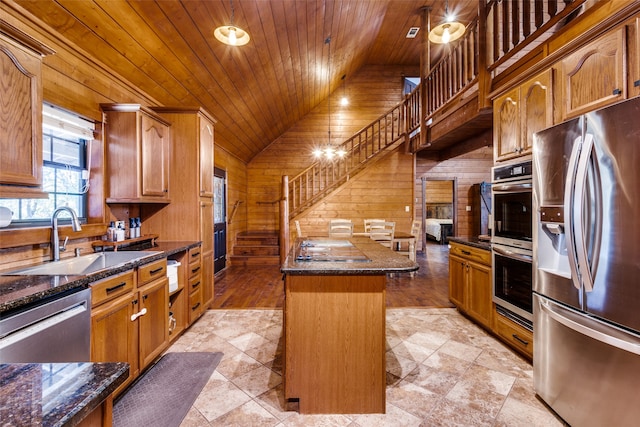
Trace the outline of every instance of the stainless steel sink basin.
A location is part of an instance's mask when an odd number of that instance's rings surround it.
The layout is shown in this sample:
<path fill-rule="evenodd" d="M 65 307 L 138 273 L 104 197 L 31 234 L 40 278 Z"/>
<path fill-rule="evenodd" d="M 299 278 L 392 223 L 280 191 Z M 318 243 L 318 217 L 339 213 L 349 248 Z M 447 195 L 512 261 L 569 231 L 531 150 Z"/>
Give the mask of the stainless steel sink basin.
<path fill-rule="evenodd" d="M 1 275 L 90 275 L 108 269 L 116 267 L 160 253 L 157 251 L 133 251 L 129 252 L 109 252 L 95 253 L 42 264 L 35 266 L 3 273 Z"/>

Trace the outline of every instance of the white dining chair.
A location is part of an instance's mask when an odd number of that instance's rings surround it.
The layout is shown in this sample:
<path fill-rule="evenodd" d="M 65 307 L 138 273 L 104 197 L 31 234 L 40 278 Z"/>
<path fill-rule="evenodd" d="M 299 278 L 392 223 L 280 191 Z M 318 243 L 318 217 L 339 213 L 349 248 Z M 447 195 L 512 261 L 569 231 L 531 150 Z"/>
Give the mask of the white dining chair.
<path fill-rule="evenodd" d="M 375 223 L 375 227 L 372 226 L 369 233 L 370 238 L 386 247 L 391 249 L 393 243 L 395 228 L 395 222 L 383 222 L 381 223 Z"/>
<path fill-rule="evenodd" d="M 329 237 L 345 238 L 349 238 L 353 236 L 353 221 L 346 219 L 331 219 L 329 222 Z"/>
<path fill-rule="evenodd" d="M 365 233 L 369 233 L 371 228 L 372 223 L 373 224 L 377 226 L 379 229 L 379 223 L 384 223 L 386 219 L 365 219 L 363 220 L 364 224 L 364 231 Z"/>

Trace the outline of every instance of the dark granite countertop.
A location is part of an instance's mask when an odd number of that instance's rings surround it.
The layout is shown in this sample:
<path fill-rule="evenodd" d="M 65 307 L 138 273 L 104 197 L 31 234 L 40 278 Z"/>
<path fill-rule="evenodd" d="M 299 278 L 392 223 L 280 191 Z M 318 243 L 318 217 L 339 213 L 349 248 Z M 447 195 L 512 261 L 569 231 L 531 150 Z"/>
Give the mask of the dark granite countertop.
<path fill-rule="evenodd" d="M 157 251 L 157 254 L 110 269 L 85 276 L 63 276 L 59 275 L 53 276 L 26 276 L 22 275 L 10 276 L 0 275 L 0 316 L 5 313 L 39 301 L 65 291 L 78 288 L 87 288 L 91 283 L 153 261 L 170 256 L 182 251 L 188 250 L 201 244 L 200 241 L 168 241 L 164 242 L 158 242 L 153 246 L 138 246 L 134 248 L 127 248 L 127 250 L 136 250 Z"/>
<path fill-rule="evenodd" d="M 370 261 L 355 261 L 351 262 L 339 261 L 299 261 L 295 259 L 296 250 L 302 240 L 313 240 L 313 238 L 297 239 L 290 253 L 281 268 L 282 273 L 297 275 L 379 275 L 389 273 L 410 272 L 418 269 L 418 265 L 406 256 L 395 252 L 366 237 L 354 237 L 348 240 Z M 323 240 L 332 240 L 327 238 L 319 238 Z"/>
<path fill-rule="evenodd" d="M 0 418 L 2 425 L 61 426 L 72 426 L 76 425 L 103 402 L 128 377 L 129 367 L 128 363 L 41 363 L 19 364 L 0 364 Z"/>
<path fill-rule="evenodd" d="M 470 246 L 489 251 L 491 251 L 491 245 L 489 241 L 481 240 L 476 237 L 469 238 L 463 237 L 448 237 L 449 241 Z"/>

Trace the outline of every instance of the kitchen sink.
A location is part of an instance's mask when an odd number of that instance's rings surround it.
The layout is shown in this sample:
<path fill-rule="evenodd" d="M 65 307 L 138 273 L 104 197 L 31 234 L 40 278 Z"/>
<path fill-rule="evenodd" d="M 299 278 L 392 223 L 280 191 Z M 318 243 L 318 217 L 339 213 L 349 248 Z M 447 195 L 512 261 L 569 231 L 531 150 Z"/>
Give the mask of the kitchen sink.
<path fill-rule="evenodd" d="M 50 262 L 26 268 L 2 273 L 2 275 L 90 275 L 108 269 L 116 267 L 154 255 L 161 253 L 157 251 L 132 251 L 130 252 L 105 252 L 89 254 L 77 257 Z"/>

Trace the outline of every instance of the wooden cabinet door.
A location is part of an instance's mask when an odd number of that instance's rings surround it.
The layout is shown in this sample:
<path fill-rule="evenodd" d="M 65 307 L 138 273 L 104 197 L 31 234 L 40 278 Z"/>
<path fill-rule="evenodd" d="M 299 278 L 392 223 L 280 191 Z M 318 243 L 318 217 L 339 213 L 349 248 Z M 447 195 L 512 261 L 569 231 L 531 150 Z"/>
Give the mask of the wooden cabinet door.
<path fill-rule="evenodd" d="M 629 98 L 630 98 L 640 95 L 640 16 L 634 19 L 632 24 L 628 26 L 628 44 L 629 84 L 628 82 L 629 90 Z"/>
<path fill-rule="evenodd" d="M 123 390 L 139 373 L 138 354 L 138 320 L 131 320 L 132 315 L 138 312 L 138 300 L 134 293 L 129 293 L 116 299 L 92 308 L 91 325 L 91 362 L 125 362 L 131 364 L 128 379 L 117 389 L 116 394 Z"/>
<path fill-rule="evenodd" d="M 213 183 L 214 161 L 214 142 L 213 123 L 201 115 L 199 116 L 200 144 L 200 163 L 200 196 L 205 197 L 213 197 Z"/>
<path fill-rule="evenodd" d="M 559 73 L 560 83 L 561 121 L 566 120 L 624 99 L 627 95 L 624 67 L 624 44 L 625 36 L 623 27 L 597 39 L 567 57 L 560 62 Z"/>
<path fill-rule="evenodd" d="M 0 99 L 2 114 L 0 122 L 0 184 L 39 187 L 42 183 L 42 102 L 41 57 L 22 47 L 0 33 L 0 70 L 2 70 L 2 84 L 0 84 Z M 20 189 L 10 187 L 5 190 L 13 190 L 15 194 L 6 193 L 7 197 L 19 197 Z"/>
<path fill-rule="evenodd" d="M 491 268 L 484 265 L 468 261 L 467 277 L 468 283 L 467 313 L 476 320 L 486 327 L 491 329 L 492 323 L 492 315 L 493 311 L 492 296 L 492 291 Z"/>
<path fill-rule="evenodd" d="M 146 313 L 139 317 L 140 343 L 140 369 L 142 370 L 147 366 L 165 349 L 168 344 L 168 325 L 169 309 L 168 280 L 165 276 L 165 278 L 154 281 L 140 289 L 139 293 L 140 303 L 140 310 L 146 309 Z"/>
<path fill-rule="evenodd" d="M 170 131 L 169 127 L 162 123 L 145 114 L 141 114 L 141 159 L 142 175 L 141 190 L 142 196 L 150 197 L 169 198 L 169 171 Z"/>
<path fill-rule="evenodd" d="M 519 155 L 520 122 L 519 109 L 519 88 L 517 88 L 497 98 L 494 102 L 494 160 L 498 161 L 510 159 Z"/>
<path fill-rule="evenodd" d="M 552 76 L 553 70 L 550 69 L 529 80 L 520 86 L 520 118 L 521 134 L 519 152 L 520 155 L 530 154 L 532 150 L 533 138 L 534 133 L 549 127 L 553 125 L 553 105 Z"/>
<path fill-rule="evenodd" d="M 204 310 L 208 309 L 214 298 L 214 256 L 213 251 L 202 254 L 202 293 Z"/>
<path fill-rule="evenodd" d="M 467 277 L 466 273 L 467 267 L 467 261 L 462 258 L 450 255 L 449 258 L 449 298 L 461 311 L 466 311 L 466 303 L 465 299 L 466 291 Z"/>

